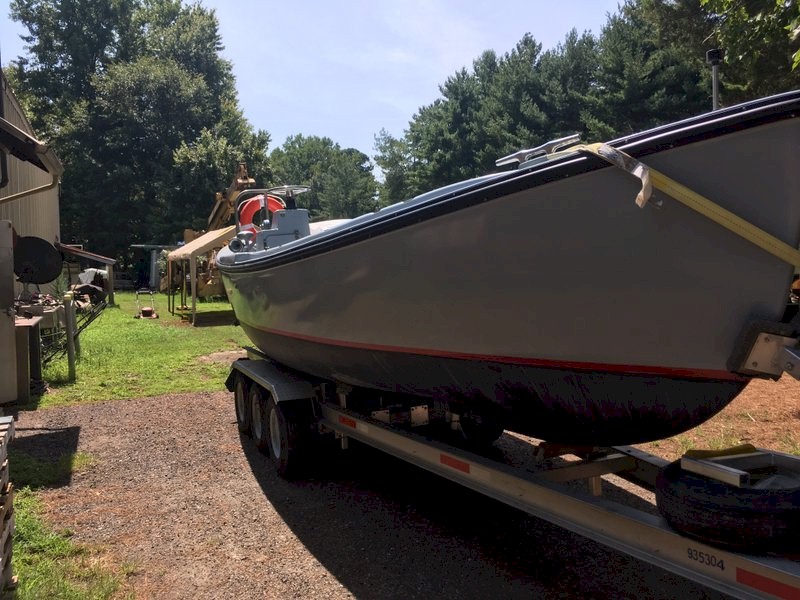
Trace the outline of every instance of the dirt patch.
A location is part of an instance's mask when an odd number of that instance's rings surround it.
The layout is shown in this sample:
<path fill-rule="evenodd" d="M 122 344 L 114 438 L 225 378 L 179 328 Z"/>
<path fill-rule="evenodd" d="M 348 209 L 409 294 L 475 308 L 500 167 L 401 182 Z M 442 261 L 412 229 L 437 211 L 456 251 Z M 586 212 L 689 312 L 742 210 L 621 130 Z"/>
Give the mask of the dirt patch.
<path fill-rule="evenodd" d="M 644 449 L 671 459 L 677 458 L 690 448 L 709 448 L 716 449 L 746 443 L 789 453 L 800 454 L 800 382 L 785 374 L 779 381 L 755 380 L 724 410 L 712 419 L 697 428 L 668 440 L 643 445 Z"/>
<path fill-rule="evenodd" d="M 224 363 L 228 364 L 240 358 L 244 358 L 247 356 L 247 352 L 242 349 L 236 350 L 215 352 L 198 358 L 198 361 L 202 363 Z"/>
<path fill-rule="evenodd" d="M 44 458 L 78 450 L 89 453 L 96 461 L 91 468 L 42 493 L 52 527 L 73 530 L 76 540 L 107 548 L 107 560 L 136 566 L 130 582 L 138 598 L 365 598 L 369 599 L 488 598 L 725 598 L 722 595 L 605 548 L 369 449 L 356 446 L 344 456 L 336 452 L 322 454 L 315 476 L 292 484 L 277 477 L 272 467 L 237 430 L 231 394 L 218 392 L 166 396 L 20 413 L 16 448 Z M 776 384 L 756 383 L 704 428 L 746 426 L 741 435 L 762 446 L 800 430 L 800 384 L 786 377 Z M 668 455 L 672 450 L 664 441 L 654 450 Z M 643 494 L 637 501 L 652 506 L 652 495 Z"/>

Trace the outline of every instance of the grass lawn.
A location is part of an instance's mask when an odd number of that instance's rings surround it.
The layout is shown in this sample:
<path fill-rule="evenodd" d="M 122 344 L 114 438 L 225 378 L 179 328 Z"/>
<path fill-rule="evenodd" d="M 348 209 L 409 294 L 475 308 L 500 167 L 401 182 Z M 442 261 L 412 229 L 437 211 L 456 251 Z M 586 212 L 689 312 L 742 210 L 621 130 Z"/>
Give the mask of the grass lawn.
<path fill-rule="evenodd" d="M 77 380 L 69 383 L 66 357 L 58 359 L 45 368 L 44 378 L 50 385 L 50 391 L 37 402 L 39 407 L 156 395 L 172 392 L 193 392 L 207 390 L 221 390 L 229 369 L 225 362 L 202 361 L 197 359 L 215 352 L 236 349 L 247 343 L 247 338 L 239 327 L 231 325 L 195 327 L 168 312 L 166 295 L 157 295 L 155 302 L 160 319 L 137 319 L 138 310 L 133 292 L 115 293 L 116 306 L 108 308 L 80 334 L 81 355 L 77 365 Z M 228 310 L 228 302 L 198 302 L 198 312 Z"/>
<path fill-rule="evenodd" d="M 125 588 L 125 577 L 133 568 L 128 565 L 112 568 L 104 564 L 101 558 L 101 550 L 72 542 L 70 531 L 54 531 L 43 518 L 43 509 L 37 491 L 64 479 L 68 474 L 90 467 L 94 460 L 85 453 L 64 456 L 54 463 L 42 462 L 14 450 L 13 443 L 9 453 L 15 485 L 23 486 L 14 499 L 16 526 L 13 539 L 13 568 L 20 582 L 14 596 L 20 600 L 47 598 L 73 600 L 133 597 L 131 592 Z"/>
<path fill-rule="evenodd" d="M 81 354 L 77 364 L 75 382 L 69 382 L 66 357 L 55 360 L 45 369 L 44 378 L 49 383 L 49 391 L 30 405 L 19 409 L 40 409 L 60 405 L 158 395 L 167 393 L 221 390 L 230 368 L 226 361 L 205 361 L 200 359 L 215 352 L 235 350 L 247 343 L 247 338 L 238 326 L 193 327 L 167 311 L 167 296 L 157 294 L 155 301 L 159 319 L 135 319 L 138 310 L 134 292 L 115 293 L 116 306 L 108 308 L 80 334 Z M 43 462 L 14 449 L 12 441 L 9 452 L 13 484 L 17 489 L 15 500 L 16 529 L 13 540 L 13 567 L 19 581 L 16 598 L 98 599 L 136 597 L 125 584 L 127 575 L 135 570 L 131 565 L 110 566 L 101 561 L 102 550 L 74 543 L 69 531 L 54 531 L 45 521 L 38 491 L 64 480 L 71 473 L 92 467 L 94 459 L 86 453 L 66 454 L 54 462 Z M 204 302 L 198 304 L 198 312 L 229 310 L 228 302 Z"/>

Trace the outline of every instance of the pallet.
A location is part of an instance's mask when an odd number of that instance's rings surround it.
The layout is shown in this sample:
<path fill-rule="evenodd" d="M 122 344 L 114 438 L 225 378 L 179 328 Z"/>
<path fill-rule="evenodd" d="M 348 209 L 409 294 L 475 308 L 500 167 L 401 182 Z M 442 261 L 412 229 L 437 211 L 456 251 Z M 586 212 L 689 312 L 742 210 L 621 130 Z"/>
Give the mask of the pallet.
<path fill-rule="evenodd" d="M 3 547 L 2 554 L 3 558 L 0 562 L 0 597 L 6 597 L 6 593 L 16 589 L 18 582 L 18 578 L 13 573 L 12 557 L 13 555 L 13 543 L 12 538 L 10 535 Z M 13 513 L 8 517 L 12 521 L 10 529 L 13 529 L 13 522 L 14 518 Z"/>
<path fill-rule="evenodd" d="M 9 464 L 8 459 L 5 459 L 0 466 L 0 490 L 4 489 L 9 482 L 10 478 L 9 469 Z"/>
<path fill-rule="evenodd" d="M 13 533 L 15 529 L 15 517 L 13 509 L 7 513 L 3 523 L 3 534 L 0 538 L 2 542 L 2 558 L 0 558 L 0 572 L 4 572 L 11 568 L 13 549 Z"/>
<path fill-rule="evenodd" d="M 12 542 L 12 538 L 15 527 L 15 519 L 13 503 L 14 495 L 14 489 L 12 484 L 8 483 L 0 494 L 0 547 L 3 551 L 0 555 L 0 574 L 11 566 Z"/>
<path fill-rule="evenodd" d="M 14 497 L 14 486 L 9 480 L 8 444 L 13 439 L 15 432 L 15 424 L 12 416 L 2 416 L 0 420 L 0 549 L 0 595 L 17 587 L 17 577 L 13 575 L 12 561 L 13 549 L 13 535 L 15 528 L 15 519 L 13 503 Z"/>

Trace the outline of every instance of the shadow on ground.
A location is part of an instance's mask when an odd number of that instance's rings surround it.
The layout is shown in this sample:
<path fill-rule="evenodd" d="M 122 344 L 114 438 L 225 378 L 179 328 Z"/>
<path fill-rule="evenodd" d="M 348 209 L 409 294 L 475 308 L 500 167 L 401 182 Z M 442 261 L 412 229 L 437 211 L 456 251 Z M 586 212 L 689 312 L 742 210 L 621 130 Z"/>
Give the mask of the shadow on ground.
<path fill-rule="evenodd" d="M 235 315 L 233 310 L 217 310 L 213 311 L 196 312 L 194 327 L 203 327 L 227 325 L 235 325 Z M 188 319 L 191 319 L 191 315 L 189 315 Z"/>
<path fill-rule="evenodd" d="M 78 446 L 80 427 L 66 427 L 64 428 L 17 428 L 15 438 L 9 445 L 9 459 L 11 474 L 11 480 L 18 489 L 27 486 L 34 488 L 53 488 L 71 485 L 74 464 Z"/>
<path fill-rule="evenodd" d="M 241 443 L 251 468 L 267 499 L 306 547 L 352 595 L 360 599 L 467 598 L 720 598 L 716 593 L 628 557 L 351 440 L 351 448 L 344 454 L 333 447 L 316 455 L 320 457 L 306 480 L 288 482 L 278 477 L 268 459 L 258 452 L 247 437 Z"/>

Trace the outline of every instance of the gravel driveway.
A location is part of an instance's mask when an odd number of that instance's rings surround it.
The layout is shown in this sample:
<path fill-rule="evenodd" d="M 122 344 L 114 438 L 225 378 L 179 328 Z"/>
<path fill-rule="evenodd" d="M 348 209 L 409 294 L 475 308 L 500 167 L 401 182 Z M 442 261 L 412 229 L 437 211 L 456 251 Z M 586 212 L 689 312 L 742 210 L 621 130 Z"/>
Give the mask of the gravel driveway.
<path fill-rule="evenodd" d="M 108 561 L 133 563 L 137 569 L 131 580 L 137 598 L 361 598 L 366 599 L 499 598 L 725 598 L 717 593 L 610 550 L 366 448 L 328 454 L 312 479 L 289 483 L 277 477 L 269 463 L 237 431 L 231 393 L 217 392 L 137 399 L 19 413 L 15 448 L 43 459 L 78 450 L 88 452 L 97 464 L 43 494 L 50 522 L 56 529 L 71 528 L 76 540 L 106 547 Z"/>

